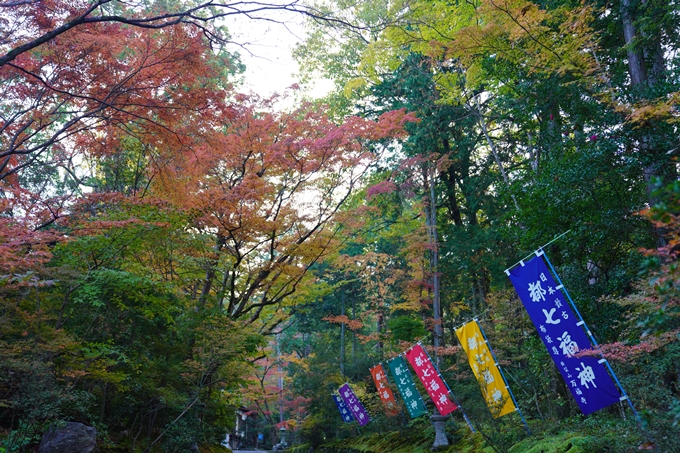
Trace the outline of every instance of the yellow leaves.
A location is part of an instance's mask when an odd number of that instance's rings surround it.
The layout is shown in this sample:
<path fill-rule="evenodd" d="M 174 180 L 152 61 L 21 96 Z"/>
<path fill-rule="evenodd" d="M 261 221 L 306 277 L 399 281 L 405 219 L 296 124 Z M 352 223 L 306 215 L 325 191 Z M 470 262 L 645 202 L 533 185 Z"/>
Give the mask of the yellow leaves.
<path fill-rule="evenodd" d="M 464 88 L 475 86 L 482 82 L 483 74 L 479 69 L 478 65 L 474 64 L 467 69 L 469 71 L 474 68 L 474 70 L 471 74 L 472 78 L 466 78 L 464 82 L 460 73 L 454 72 L 449 72 L 437 73 L 433 78 L 440 93 L 440 98 L 442 103 L 447 103 L 451 104 L 455 103 L 464 96 Z"/>
<path fill-rule="evenodd" d="M 367 79 L 362 77 L 356 77 L 347 82 L 344 87 L 344 95 L 350 99 L 354 93 L 363 89 L 368 85 Z"/>
<path fill-rule="evenodd" d="M 481 86 L 487 79 L 486 75 L 481 65 L 477 62 L 473 62 L 467 69 L 465 74 L 466 80 L 466 84 L 472 87 L 477 87 Z"/>
<path fill-rule="evenodd" d="M 120 372 L 113 372 L 108 370 L 104 368 L 98 368 L 100 369 L 95 369 L 88 373 L 90 379 L 94 380 L 108 383 L 113 384 L 120 390 L 125 390 L 126 386 L 121 385 L 127 379 L 127 374 Z"/>
<path fill-rule="evenodd" d="M 626 121 L 635 128 L 643 127 L 655 122 L 663 122 L 674 123 L 680 121 L 678 106 L 680 103 L 680 92 L 676 91 L 664 98 L 660 98 L 653 100 L 645 100 L 632 106 L 620 106 L 619 110 L 627 114 Z"/>
<path fill-rule="evenodd" d="M 405 54 L 405 50 L 395 50 L 392 43 L 386 40 L 379 40 L 368 45 L 364 51 L 362 57 L 362 61 L 359 66 L 359 70 L 360 74 L 364 75 L 367 81 L 377 82 L 382 74 L 391 72 L 397 68 L 402 60 L 399 57 Z"/>
<path fill-rule="evenodd" d="M 369 45 L 363 56 L 361 71 L 369 82 L 382 72 L 394 69 L 407 52 L 419 52 L 442 64 L 452 66 L 448 74 L 436 74 L 437 83 L 442 93 L 442 102 L 454 102 L 461 99 L 460 86 L 474 90 L 488 84 L 491 76 L 485 68 L 491 60 L 511 62 L 531 74 L 578 74 L 584 76 L 597 75 L 593 53 L 597 48 L 597 38 L 590 25 L 596 11 L 584 4 L 573 8 L 561 7 L 548 10 L 529 0 L 480 0 L 476 2 L 435 1 L 415 1 L 401 6 L 399 17 L 394 18 L 394 26 L 388 28 L 378 41 Z"/>
<path fill-rule="evenodd" d="M 314 355 L 312 354 L 304 358 L 303 358 L 296 355 L 292 354 L 285 357 L 286 361 L 299 367 L 302 372 L 306 373 L 310 372 L 310 359 L 314 358 Z"/>
<path fill-rule="evenodd" d="M 391 312 L 407 311 L 414 312 L 418 312 L 422 310 L 422 305 L 418 299 L 412 298 L 407 298 L 405 302 L 397 303 L 391 306 Z M 408 295 L 408 293 L 405 294 Z"/>
<path fill-rule="evenodd" d="M 476 23 L 466 27 L 449 43 L 447 56 L 459 58 L 470 67 L 474 61 L 485 55 L 492 55 L 526 67 L 530 72 L 564 73 L 581 69 L 585 71 L 592 66 L 587 49 L 594 50 L 595 44 L 586 17 L 592 17 L 592 11 L 586 8 L 571 10 L 564 9 L 546 10 L 531 2 L 523 0 L 484 0 L 477 10 Z"/>
<path fill-rule="evenodd" d="M 59 380 L 64 381 L 71 385 L 82 379 L 94 382 L 101 382 L 114 385 L 118 390 L 124 391 L 127 387 L 123 384 L 129 376 L 125 372 L 115 369 L 124 359 L 118 355 L 116 351 L 108 348 L 108 346 L 99 344 L 92 344 L 72 351 L 68 354 L 62 354 L 62 359 L 57 370 L 57 376 Z"/>

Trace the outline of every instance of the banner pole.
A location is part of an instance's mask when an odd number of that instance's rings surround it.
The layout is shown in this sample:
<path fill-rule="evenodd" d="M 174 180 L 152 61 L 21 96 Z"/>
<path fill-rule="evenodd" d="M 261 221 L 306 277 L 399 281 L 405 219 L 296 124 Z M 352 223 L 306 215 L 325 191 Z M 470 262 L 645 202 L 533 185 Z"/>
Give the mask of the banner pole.
<path fill-rule="evenodd" d="M 484 316 L 486 312 L 490 311 L 490 308 L 487 308 L 473 318 L 467 318 L 467 321 L 464 321 L 452 327 L 453 330 L 457 330 L 459 328 L 472 321 L 473 320 L 478 320 L 479 316 Z"/>
<path fill-rule="evenodd" d="M 522 259 L 509 267 L 505 271 L 506 275 L 509 275 L 510 270 L 518 265 L 523 264 L 524 261 L 531 257 L 536 253 L 532 252 Z M 555 237 L 551 240 L 545 244 L 539 247 L 539 250 L 541 250 L 562 237 L 571 232 L 571 229 L 568 230 Z"/>
<path fill-rule="evenodd" d="M 494 359 L 496 366 L 500 372 L 502 378 L 514 404 L 520 416 L 521 420 L 524 425 L 528 435 L 532 435 L 529 427 L 518 404 L 510 387 L 507 379 L 491 345 L 488 340 L 482 327 L 477 318 L 473 318 L 473 321 L 476 322 L 483 337 L 491 354 Z"/>
<path fill-rule="evenodd" d="M 644 427 L 643 421 L 634 406 L 631 399 L 626 392 L 609 362 L 604 356 L 602 352 L 599 344 L 590 330 L 574 302 L 544 250 L 541 247 L 534 252 L 537 257 L 543 256 L 559 286 L 558 288 L 562 290 L 570 304 L 580 321 L 578 325 L 582 326 L 601 357 L 599 363 L 604 363 L 614 380 L 622 394 L 621 401 L 626 400 L 640 426 L 650 440 L 654 443 L 653 439 Z"/>
<path fill-rule="evenodd" d="M 431 357 L 424 347 L 423 350 L 427 356 L 429 361 L 435 369 L 437 373 L 442 379 L 442 381 L 447 388 L 454 402 L 460 409 L 464 419 L 472 432 L 473 433 L 477 433 L 464 410 L 462 406 L 457 399 L 446 381 L 442 376 L 440 371 L 436 365 L 432 360 Z"/>

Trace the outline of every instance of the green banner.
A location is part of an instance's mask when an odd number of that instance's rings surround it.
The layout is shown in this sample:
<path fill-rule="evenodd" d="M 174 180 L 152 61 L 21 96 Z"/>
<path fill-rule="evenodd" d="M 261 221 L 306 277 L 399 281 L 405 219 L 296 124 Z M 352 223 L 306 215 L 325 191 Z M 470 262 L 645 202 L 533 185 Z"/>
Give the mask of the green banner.
<path fill-rule="evenodd" d="M 417 389 L 414 381 L 409 371 L 408 366 L 402 356 L 399 356 L 387 363 L 398 390 L 411 417 L 414 418 L 428 413 L 423 400 Z"/>

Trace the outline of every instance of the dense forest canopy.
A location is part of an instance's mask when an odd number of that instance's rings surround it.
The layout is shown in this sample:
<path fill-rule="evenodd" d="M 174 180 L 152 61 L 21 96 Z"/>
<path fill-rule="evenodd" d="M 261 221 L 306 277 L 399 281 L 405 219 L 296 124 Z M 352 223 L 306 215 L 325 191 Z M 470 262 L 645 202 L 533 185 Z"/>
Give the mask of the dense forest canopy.
<path fill-rule="evenodd" d="M 96 427 L 101 451 L 190 451 L 219 444 L 229 432 L 244 445 L 273 446 L 288 432 L 288 443 L 372 451 L 418 451 L 434 434 L 426 416 L 407 421 L 407 412 L 385 411 L 368 369 L 399 354 L 419 340 L 429 351 L 478 434 L 472 435 L 458 410 L 446 425 L 451 441 L 478 451 L 559 451 L 569 442 L 584 451 L 680 451 L 680 389 L 677 246 L 680 235 L 678 170 L 680 78 L 680 6 L 675 0 L 527 0 L 311 2 L 307 3 L 18 0 L 0 4 L 0 452 L 34 451 L 44 431 L 57 422 L 74 421 Z M 504 272 L 543 244 L 544 248 L 638 412 L 618 403 L 584 418 Z M 309 35 L 295 48 L 302 86 L 320 76 L 332 79 L 336 88 L 320 101 L 286 92 L 296 105 L 283 109 L 279 95 L 265 99 L 240 93 L 236 81 L 243 67 L 220 18 L 239 15 L 275 21 L 279 10 L 307 16 Z M 533 437 L 516 414 L 493 418 L 454 329 L 474 317 L 483 326 Z M 330 395 L 348 381 L 373 418 L 356 441 L 356 425 L 343 422 Z M 239 407 L 250 433 L 234 433 L 235 413 Z"/>

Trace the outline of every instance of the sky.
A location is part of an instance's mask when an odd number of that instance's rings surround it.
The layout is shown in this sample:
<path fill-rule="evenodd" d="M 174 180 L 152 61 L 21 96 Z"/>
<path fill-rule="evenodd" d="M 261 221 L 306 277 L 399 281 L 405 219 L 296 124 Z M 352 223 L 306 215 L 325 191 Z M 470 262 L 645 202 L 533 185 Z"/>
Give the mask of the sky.
<path fill-rule="evenodd" d="M 231 16 L 227 22 L 232 39 L 236 43 L 231 49 L 239 52 L 246 67 L 244 78 L 245 83 L 239 90 L 247 92 L 251 91 L 262 96 L 268 96 L 276 92 L 280 93 L 293 84 L 299 81 L 295 76 L 298 71 L 298 67 L 291 54 L 295 44 L 303 40 L 305 36 L 304 17 L 300 14 L 279 11 L 275 13 L 270 13 L 269 17 L 283 23 L 277 23 L 264 20 L 252 20 L 242 15 Z M 318 81 L 315 88 L 309 94 L 314 97 L 324 96 L 330 89 L 331 85 L 330 81 Z"/>

